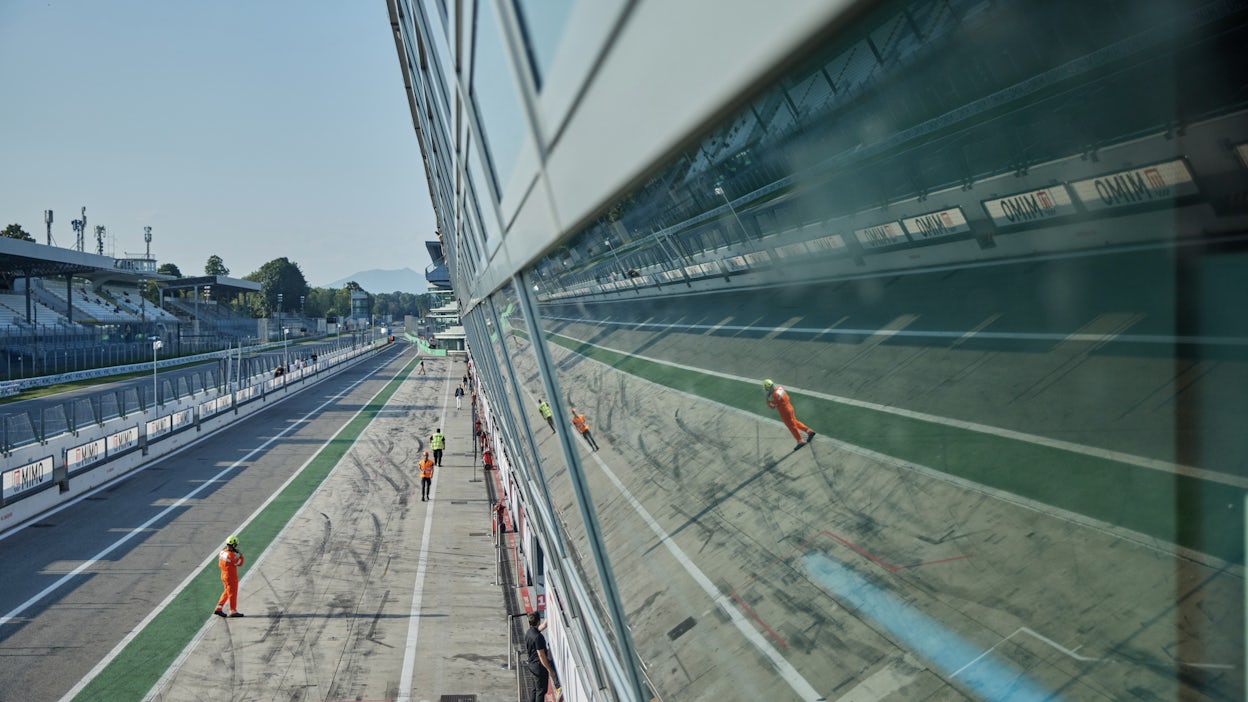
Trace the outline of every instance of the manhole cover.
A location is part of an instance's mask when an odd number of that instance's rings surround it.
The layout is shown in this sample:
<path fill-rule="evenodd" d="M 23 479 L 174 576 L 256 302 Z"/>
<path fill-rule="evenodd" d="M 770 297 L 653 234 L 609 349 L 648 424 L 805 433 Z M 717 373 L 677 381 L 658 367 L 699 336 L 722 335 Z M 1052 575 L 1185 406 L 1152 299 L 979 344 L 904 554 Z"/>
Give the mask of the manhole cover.
<path fill-rule="evenodd" d="M 457 694 L 453 694 L 449 695 L 441 695 L 438 702 L 477 702 L 477 694 L 471 694 L 461 695 Z"/>

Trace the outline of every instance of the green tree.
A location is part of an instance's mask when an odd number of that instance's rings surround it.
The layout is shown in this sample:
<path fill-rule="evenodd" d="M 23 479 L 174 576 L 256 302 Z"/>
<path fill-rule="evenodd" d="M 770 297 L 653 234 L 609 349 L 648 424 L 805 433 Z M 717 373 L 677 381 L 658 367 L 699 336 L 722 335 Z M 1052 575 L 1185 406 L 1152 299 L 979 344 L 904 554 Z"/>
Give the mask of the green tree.
<path fill-rule="evenodd" d="M 18 224 L 14 223 L 7 226 L 0 233 L 0 237 L 16 239 L 35 242 L 33 241 L 37 241 Z"/>
<path fill-rule="evenodd" d="M 334 308 L 337 312 L 340 321 L 351 314 L 351 305 L 350 298 L 351 288 L 347 286 L 354 285 L 357 290 L 360 287 L 352 281 L 342 288 L 336 291 L 334 295 Z"/>
<path fill-rule="evenodd" d="M 310 290 L 303 273 L 297 264 L 290 261 L 285 256 L 263 264 L 259 270 L 243 277 L 244 279 L 261 284 L 262 288 L 259 296 L 257 314 L 265 316 L 269 316 L 277 312 L 288 313 L 299 310 L 300 296 L 306 296 Z M 279 293 L 282 297 L 279 310 Z"/>
<path fill-rule="evenodd" d="M 204 270 L 205 274 L 210 275 L 218 275 L 225 276 L 229 275 L 230 270 L 225 266 L 221 257 L 215 254 L 208 257 Z"/>
<path fill-rule="evenodd" d="M 179 278 L 184 276 L 177 265 L 173 263 L 164 263 L 158 267 L 156 272 L 160 274 L 173 276 Z"/>

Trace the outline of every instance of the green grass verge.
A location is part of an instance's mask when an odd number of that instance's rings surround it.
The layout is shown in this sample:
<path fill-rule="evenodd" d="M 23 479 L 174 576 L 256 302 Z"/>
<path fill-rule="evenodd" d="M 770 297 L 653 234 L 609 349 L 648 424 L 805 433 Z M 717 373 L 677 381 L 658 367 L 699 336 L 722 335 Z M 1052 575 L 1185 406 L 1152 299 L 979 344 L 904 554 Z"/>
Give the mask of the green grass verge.
<path fill-rule="evenodd" d="M 1131 530 L 1237 564 L 1244 564 L 1243 489 L 1028 442 L 845 404 L 791 392 L 799 418 L 821 434 L 987 486 Z M 764 417 L 777 418 L 776 413 L 765 406 L 761 390 L 755 381 L 738 381 L 670 366 L 548 333 L 548 341 L 626 373 Z"/>
<path fill-rule="evenodd" d="M 215 561 L 205 567 L 123 650 L 119 655 L 74 698 L 76 702 L 111 702 L 119 700 L 141 700 L 156 683 L 202 626 L 221 591 L 219 571 Z M 240 573 L 241 577 L 321 484 L 416 366 L 418 359 L 414 359 L 330 441 L 317 454 L 271 503 L 238 534 L 249 560 Z"/>

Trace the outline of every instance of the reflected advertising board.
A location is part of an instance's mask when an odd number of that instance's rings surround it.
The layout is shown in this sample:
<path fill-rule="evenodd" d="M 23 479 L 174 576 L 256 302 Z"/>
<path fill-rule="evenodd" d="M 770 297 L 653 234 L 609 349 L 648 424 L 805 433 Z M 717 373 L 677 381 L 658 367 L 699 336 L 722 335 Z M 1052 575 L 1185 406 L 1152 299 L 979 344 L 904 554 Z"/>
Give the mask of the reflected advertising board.
<path fill-rule="evenodd" d="M 969 232 L 971 229 L 960 207 L 954 207 L 949 209 L 928 213 L 901 220 L 905 229 L 914 239 L 931 239 Z"/>
<path fill-rule="evenodd" d="M 837 251 L 845 249 L 846 245 L 843 238 L 840 234 L 833 234 L 805 242 L 808 249 L 813 252 L 826 251 Z"/>
<path fill-rule="evenodd" d="M 903 243 L 908 240 L 902 226 L 895 220 L 878 225 L 854 230 L 855 235 L 863 246 L 875 248 Z"/>
<path fill-rule="evenodd" d="M 1089 211 L 1097 211 L 1169 200 L 1199 192 L 1189 168 L 1183 159 L 1143 167 L 1109 173 L 1097 177 L 1071 183 L 1071 187 L 1078 198 Z"/>
<path fill-rule="evenodd" d="M 1013 194 L 998 199 L 981 201 L 982 207 L 997 227 L 1003 227 L 1048 220 L 1076 213 L 1074 203 L 1065 187 L 1060 185 Z"/>

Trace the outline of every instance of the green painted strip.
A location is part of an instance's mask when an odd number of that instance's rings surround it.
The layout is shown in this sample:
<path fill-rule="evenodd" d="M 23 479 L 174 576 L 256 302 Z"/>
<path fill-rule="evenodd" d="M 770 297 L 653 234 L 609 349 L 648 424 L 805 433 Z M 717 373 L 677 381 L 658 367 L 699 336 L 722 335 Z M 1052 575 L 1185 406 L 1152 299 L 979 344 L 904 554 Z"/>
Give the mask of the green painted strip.
<path fill-rule="evenodd" d="M 791 392 L 797 415 L 817 432 L 852 444 L 1127 529 L 1238 564 L 1245 563 L 1244 489 L 1018 440 L 844 404 Z M 728 379 L 674 367 L 549 333 L 545 334 L 548 341 L 632 375 L 767 418 L 777 419 L 776 413 L 766 407 L 759 384 Z"/>
<path fill-rule="evenodd" d="M 157 682 L 203 625 L 221 591 L 219 571 L 215 561 L 205 567 L 123 650 L 113 661 L 74 698 L 76 702 L 114 702 L 118 700 L 141 700 Z M 247 545 L 248 563 L 241 568 L 240 578 L 321 484 L 414 369 L 420 359 L 414 358 L 349 422 L 336 434 L 270 504 L 239 533 L 240 541 Z"/>

